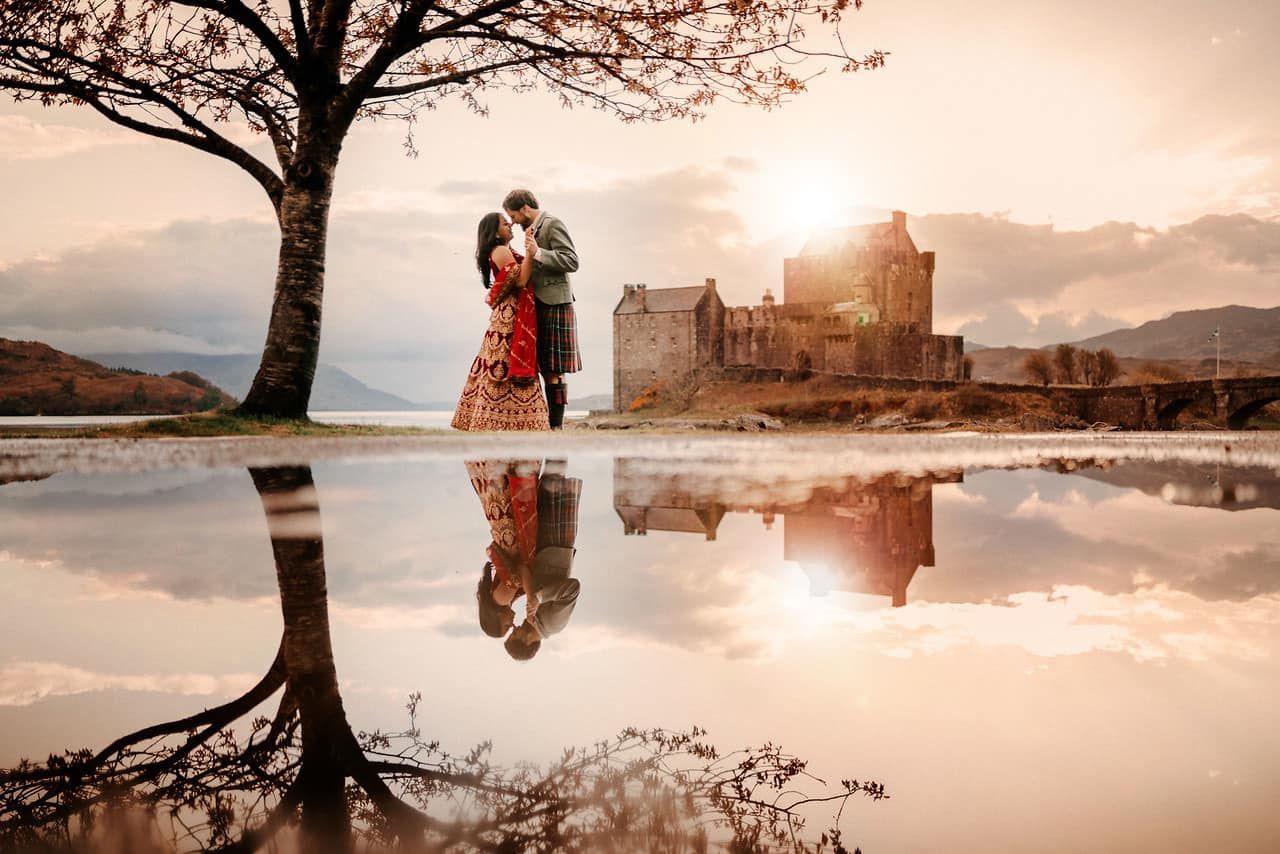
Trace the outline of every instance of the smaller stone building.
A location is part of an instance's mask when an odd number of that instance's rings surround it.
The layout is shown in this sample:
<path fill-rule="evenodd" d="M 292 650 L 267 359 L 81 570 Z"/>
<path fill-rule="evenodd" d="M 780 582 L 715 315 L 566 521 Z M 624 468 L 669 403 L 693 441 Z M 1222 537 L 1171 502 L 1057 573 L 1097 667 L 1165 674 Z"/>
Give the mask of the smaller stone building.
<path fill-rule="evenodd" d="M 723 364 L 723 336 L 725 307 L 716 291 L 716 280 L 708 278 L 702 286 L 650 289 L 643 284 L 627 284 L 613 315 L 614 367 L 614 407 L 620 411 L 645 389 L 659 382 L 679 381 L 701 368 Z"/>

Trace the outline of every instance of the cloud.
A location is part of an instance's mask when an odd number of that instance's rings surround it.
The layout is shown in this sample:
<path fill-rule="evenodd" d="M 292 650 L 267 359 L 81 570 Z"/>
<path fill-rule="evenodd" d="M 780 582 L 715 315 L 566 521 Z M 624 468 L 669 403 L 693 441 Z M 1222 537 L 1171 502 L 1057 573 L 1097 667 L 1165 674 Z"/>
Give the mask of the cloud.
<path fill-rule="evenodd" d="M 1082 338 L 1165 316 L 1171 312 L 1234 303 L 1267 307 L 1276 303 L 1275 280 L 1280 271 L 1280 222 L 1263 220 L 1244 214 L 1207 216 L 1162 230 L 1113 221 L 1083 231 L 1059 231 L 1052 226 L 1015 223 L 1002 216 L 978 214 L 934 214 L 914 218 L 908 223 L 918 246 L 938 252 L 935 280 L 935 328 L 939 331 L 955 331 L 986 344 L 1035 346 Z"/>
<path fill-rule="evenodd" d="M 0 159 L 17 160 L 41 160 L 58 158 L 81 153 L 99 147 L 138 143 L 144 138 L 122 131 L 103 129 L 90 129 L 61 125 L 40 123 L 24 116 L 14 115 L 0 115 Z"/>
<path fill-rule="evenodd" d="M 94 672 L 58 663 L 33 661 L 9 663 L 0 667 L 0 706 L 28 706 L 50 697 L 111 690 L 165 693 L 183 695 L 227 695 L 246 690 L 258 677 L 251 674 L 236 674 L 218 675 L 191 673 L 159 674 L 114 674 Z"/>
<path fill-rule="evenodd" d="M 994 345 L 1039 346 L 1044 343 L 1080 340 L 1128 326 L 1127 322 L 1120 318 L 1112 317 L 1093 311 L 1082 317 L 1074 317 L 1065 312 L 1050 312 L 1033 319 L 1009 301 L 1001 301 L 992 306 L 980 319 L 967 321 L 955 331 L 970 341 Z"/>

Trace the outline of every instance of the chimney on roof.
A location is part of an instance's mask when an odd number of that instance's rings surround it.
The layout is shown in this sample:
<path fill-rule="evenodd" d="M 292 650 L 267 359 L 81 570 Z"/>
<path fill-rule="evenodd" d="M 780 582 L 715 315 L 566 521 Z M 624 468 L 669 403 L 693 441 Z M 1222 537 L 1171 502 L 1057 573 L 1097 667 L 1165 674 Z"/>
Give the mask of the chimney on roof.
<path fill-rule="evenodd" d="M 717 287 L 715 278 L 705 278 L 705 287 L 708 292 L 712 294 L 716 294 L 716 287 Z"/>
<path fill-rule="evenodd" d="M 904 233 L 906 230 L 906 212 L 895 210 L 892 214 L 892 219 L 894 230 L 899 233 Z"/>
<path fill-rule="evenodd" d="M 639 283 L 635 285 L 638 301 L 641 311 L 647 311 L 646 296 L 646 283 Z"/>
<path fill-rule="evenodd" d="M 762 300 L 762 305 L 767 306 L 771 306 L 775 305 L 775 298 L 772 292 L 771 288 L 766 288 Z"/>

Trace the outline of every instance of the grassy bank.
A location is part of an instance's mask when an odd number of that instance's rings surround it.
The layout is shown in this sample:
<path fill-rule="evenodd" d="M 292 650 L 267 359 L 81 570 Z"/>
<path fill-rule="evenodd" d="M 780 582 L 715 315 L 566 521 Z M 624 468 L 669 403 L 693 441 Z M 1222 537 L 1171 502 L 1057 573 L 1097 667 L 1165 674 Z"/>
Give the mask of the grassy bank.
<path fill-rule="evenodd" d="M 1096 426 L 1082 421 L 1066 397 L 967 383 L 945 391 L 886 389 L 851 389 L 827 378 L 816 376 L 805 381 L 745 383 L 741 382 L 709 382 L 654 388 L 628 413 L 599 420 L 601 426 L 658 425 L 719 419 L 732 419 L 756 412 L 782 422 L 784 429 L 809 431 L 966 429 L 1001 432 L 1085 429 Z M 1213 414 L 1203 403 L 1188 408 L 1178 422 L 1181 429 L 1212 429 Z M 1253 419 L 1249 427 L 1264 430 L 1280 428 L 1280 404 Z"/>
<path fill-rule="evenodd" d="M 888 390 L 852 391 L 819 377 L 802 382 L 780 383 L 705 383 L 681 395 L 653 396 L 647 405 L 626 415 L 631 419 L 730 418 L 749 413 L 762 413 L 777 419 L 793 429 L 891 428 L 911 424 L 929 424 L 1012 430 L 1022 429 L 1077 428 L 1087 426 L 1070 415 L 1058 411 L 1051 400 L 1039 394 L 997 393 L 969 384 L 947 392 L 915 392 Z"/>

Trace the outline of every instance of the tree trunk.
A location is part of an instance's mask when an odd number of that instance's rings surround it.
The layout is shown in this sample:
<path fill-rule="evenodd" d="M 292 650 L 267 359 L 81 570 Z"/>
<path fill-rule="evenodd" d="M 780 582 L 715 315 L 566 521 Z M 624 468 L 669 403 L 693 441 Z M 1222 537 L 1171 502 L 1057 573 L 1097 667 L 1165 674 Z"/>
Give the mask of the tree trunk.
<path fill-rule="evenodd" d="M 319 353 L 328 221 L 333 185 L 333 164 L 302 158 L 288 174 L 279 214 L 281 237 L 274 301 L 266 341 L 258 372 L 239 411 L 250 415 L 289 418 L 306 418 Z"/>
<path fill-rule="evenodd" d="M 284 627 L 281 649 L 289 687 L 298 705 L 301 726 L 302 758 L 299 774 L 302 830 L 304 850 L 321 854 L 336 854 L 352 851 L 351 819 L 345 789 L 350 754 L 358 747 L 347 720 L 339 690 L 329 625 L 326 577 L 317 498 L 310 467 L 250 468 L 250 473 L 264 505 L 271 534 Z"/>

